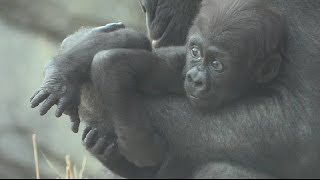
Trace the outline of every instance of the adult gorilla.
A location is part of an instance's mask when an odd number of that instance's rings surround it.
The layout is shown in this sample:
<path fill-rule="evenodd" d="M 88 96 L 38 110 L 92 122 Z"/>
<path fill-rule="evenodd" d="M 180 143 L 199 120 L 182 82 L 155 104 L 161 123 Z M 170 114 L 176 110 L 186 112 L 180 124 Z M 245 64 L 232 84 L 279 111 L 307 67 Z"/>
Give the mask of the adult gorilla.
<path fill-rule="evenodd" d="M 318 56 L 320 48 L 319 37 L 320 1 L 284 1 L 272 1 L 288 18 L 288 43 L 286 61 L 278 79 L 270 85 L 268 89 L 257 96 L 244 99 L 212 114 L 204 114 L 196 111 L 189 104 L 186 98 L 173 97 L 144 99 L 146 105 L 146 112 L 148 112 L 155 127 L 168 141 L 170 149 L 161 167 L 157 172 L 164 177 L 196 177 L 217 178 L 240 177 L 266 177 L 257 172 L 280 178 L 320 177 L 320 173 L 317 168 L 320 164 L 320 129 L 319 125 L 320 107 L 320 61 Z M 146 10 L 150 37 L 155 40 L 153 44 L 157 47 L 165 45 L 183 44 L 190 21 L 196 13 L 190 13 L 185 19 L 180 13 L 189 11 L 196 12 L 198 6 L 188 6 L 198 1 L 169 1 L 148 1 L 143 3 Z M 106 166 L 124 177 L 140 177 L 144 174 L 150 173 L 149 169 L 135 168 L 131 165 L 120 163 L 124 159 L 114 159 L 113 152 L 110 156 L 98 157 Z M 178 32 L 184 35 L 173 38 Z M 178 22 L 183 22 L 181 27 Z"/>
<path fill-rule="evenodd" d="M 272 1 L 287 18 L 288 34 L 287 61 L 282 73 L 287 75 L 274 84 L 274 88 L 268 90 L 263 96 L 246 100 L 225 109 L 215 114 L 205 116 L 194 111 L 185 98 L 172 97 L 157 99 L 149 99 L 147 110 L 154 117 L 153 121 L 170 142 L 173 151 L 171 158 L 164 162 L 175 171 L 174 177 L 187 177 L 189 165 L 199 165 L 197 159 L 208 159 L 208 162 L 226 162 L 224 163 L 213 163 L 208 166 L 198 173 L 199 177 L 219 178 L 238 177 L 239 166 L 256 170 L 279 178 L 320 177 L 318 169 L 320 165 L 320 66 L 320 10 L 320 2 L 316 0 L 303 1 L 293 0 Z M 158 41 L 154 44 L 158 47 L 164 45 L 178 45 L 185 40 L 185 35 L 177 36 L 176 32 L 186 33 L 185 29 L 195 14 L 184 13 L 182 17 L 179 13 L 184 12 L 186 7 L 195 2 L 185 1 L 163 1 L 151 0 L 143 3 L 147 13 L 147 21 L 151 38 Z M 189 6 L 190 10 L 195 10 L 198 6 Z M 189 159 L 185 164 L 183 159 Z"/>

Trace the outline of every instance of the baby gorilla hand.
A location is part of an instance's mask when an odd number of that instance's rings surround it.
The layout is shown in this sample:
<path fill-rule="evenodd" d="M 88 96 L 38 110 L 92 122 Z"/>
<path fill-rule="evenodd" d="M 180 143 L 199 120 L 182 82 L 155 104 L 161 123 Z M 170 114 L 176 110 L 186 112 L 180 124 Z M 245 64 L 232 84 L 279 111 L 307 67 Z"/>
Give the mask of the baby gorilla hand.
<path fill-rule="evenodd" d="M 30 103 L 31 101 L 31 107 L 33 108 L 37 107 L 40 103 L 44 102 L 43 103 L 40 109 L 40 115 L 44 115 L 49 111 L 51 107 L 57 104 L 56 117 L 60 117 L 64 113 L 70 116 L 72 124 L 72 131 L 76 133 L 78 131 L 80 123 L 80 119 L 78 113 L 78 106 L 80 102 L 80 83 L 71 83 L 67 81 L 64 74 L 52 67 L 48 66 L 45 73 L 46 73 L 44 84 L 31 98 Z"/>
<path fill-rule="evenodd" d="M 112 156 L 113 153 L 117 150 L 116 139 L 115 135 L 111 134 L 112 133 L 100 137 L 96 128 L 92 129 L 92 128 L 93 127 L 89 126 L 85 128 L 83 133 L 82 138 L 83 143 L 87 150 L 99 159 L 108 160 L 108 158 Z"/>
<path fill-rule="evenodd" d="M 159 168 L 160 167 L 147 167 L 141 168 L 136 166 L 119 153 L 118 147 L 116 142 L 118 138 L 112 133 L 105 135 L 101 135 L 98 129 L 87 126 L 84 130 L 82 137 L 83 144 L 90 153 L 96 158 L 106 167 L 114 173 L 122 177 L 127 178 L 151 178 L 155 175 Z"/>

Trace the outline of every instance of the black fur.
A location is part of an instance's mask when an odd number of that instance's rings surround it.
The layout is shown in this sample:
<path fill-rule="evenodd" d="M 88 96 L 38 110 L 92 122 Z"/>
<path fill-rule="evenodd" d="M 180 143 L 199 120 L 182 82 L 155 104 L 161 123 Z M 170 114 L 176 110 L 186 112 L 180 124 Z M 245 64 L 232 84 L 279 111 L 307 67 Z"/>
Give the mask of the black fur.
<path fill-rule="evenodd" d="M 216 173 L 222 169 L 228 173 L 221 173 L 223 178 L 239 176 L 251 171 L 247 177 L 254 177 L 258 174 L 266 174 L 270 176 L 282 178 L 319 177 L 318 168 L 320 163 L 319 154 L 320 136 L 319 131 L 320 87 L 318 83 L 320 75 L 319 54 L 319 23 L 320 16 L 319 11 L 320 5 L 318 1 L 282 1 L 272 1 L 274 6 L 278 7 L 288 20 L 288 44 L 285 55 L 285 63 L 280 72 L 279 77 L 262 91 L 253 97 L 246 97 L 210 114 L 200 113 L 190 106 L 187 99 L 176 96 L 170 97 L 146 97 L 143 101 L 145 109 L 157 130 L 165 137 L 170 148 L 162 167 L 158 174 L 167 177 L 185 177 L 196 176 L 217 177 Z M 126 172 L 123 168 L 129 167 L 121 162 L 118 167 L 112 168 L 115 172 Z M 127 177 L 144 176 L 141 174 L 131 175 L 129 171 L 120 175 Z M 154 174 L 153 169 L 149 171 L 144 169 L 141 173 Z M 108 116 L 100 112 L 100 117 L 95 119 L 108 118 Z M 104 125 L 105 133 L 113 129 Z M 113 163 L 105 163 L 106 167 L 111 167 Z M 180 8 L 183 6 L 175 6 L 172 11 Z M 99 158 L 104 162 L 109 158 Z M 91 98 L 90 102 L 99 102 Z M 202 170 L 197 170 L 200 166 L 204 166 Z M 217 162 L 225 162 L 222 166 Z M 98 115 L 95 112 L 91 118 Z M 160 9 L 155 13 L 161 13 Z"/>

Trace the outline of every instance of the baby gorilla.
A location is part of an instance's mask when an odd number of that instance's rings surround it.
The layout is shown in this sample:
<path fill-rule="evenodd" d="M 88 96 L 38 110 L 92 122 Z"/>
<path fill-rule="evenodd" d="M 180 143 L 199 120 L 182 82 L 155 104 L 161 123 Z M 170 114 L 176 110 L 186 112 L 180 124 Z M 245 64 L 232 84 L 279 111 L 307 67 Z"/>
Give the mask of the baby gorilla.
<path fill-rule="evenodd" d="M 147 130 L 150 127 L 143 124 L 148 121 L 148 116 L 144 109 L 143 97 L 147 94 L 161 94 L 165 95 L 171 93 L 181 94 L 185 92 L 191 103 L 199 110 L 206 112 L 211 112 L 245 95 L 253 95 L 262 91 L 264 83 L 268 83 L 278 75 L 282 58 L 281 53 L 284 43 L 284 31 L 281 16 L 267 6 L 264 2 L 258 1 L 204 1 L 204 5 L 190 30 L 188 41 L 186 47 L 173 47 L 157 49 L 152 52 L 123 49 L 115 49 L 101 52 L 95 57 L 92 66 L 95 70 L 100 66 L 100 71 L 92 72 L 92 77 L 95 81 L 94 86 L 104 91 L 100 93 L 107 105 L 118 118 L 114 122 L 120 150 L 129 160 L 139 165 L 147 165 L 143 163 L 139 163 L 142 158 L 146 158 L 148 152 L 153 145 L 154 139 Z M 160 155 L 152 154 L 156 157 L 163 157 Z"/>
<path fill-rule="evenodd" d="M 256 1 L 233 1 L 225 0 L 223 1 L 203 1 L 202 7 L 199 14 L 195 19 L 194 24 L 190 30 L 187 46 L 186 66 L 184 67 L 185 77 L 185 91 L 192 104 L 202 110 L 207 110 L 211 111 L 244 95 L 252 95 L 260 91 L 261 85 L 270 81 L 278 75 L 282 59 L 281 55 L 284 44 L 284 28 L 281 16 L 268 7 L 268 2 Z"/>
<path fill-rule="evenodd" d="M 128 30 L 120 30 L 109 32 L 104 35 L 85 36 L 82 41 L 79 41 L 64 53 L 60 53 L 50 64 L 46 78 L 50 80 L 65 79 L 66 85 L 70 85 L 67 91 L 86 82 L 88 91 L 82 91 L 81 105 L 90 97 L 92 109 L 99 109 L 99 113 L 105 116 L 110 116 L 117 138 L 117 143 L 120 153 L 137 166 L 153 166 L 162 162 L 166 149 L 166 142 L 153 130 L 149 114 L 144 111 L 144 96 L 151 95 L 186 94 L 195 108 L 206 113 L 212 112 L 245 95 L 253 96 L 263 90 L 264 84 L 270 82 L 278 75 L 282 59 L 282 49 L 284 45 L 284 32 L 282 18 L 277 12 L 271 9 L 265 1 L 217 1 L 202 1 L 203 5 L 190 30 L 186 46 L 161 48 L 150 51 L 150 43 L 145 41 L 145 37 L 141 37 L 139 33 Z M 55 91 L 50 91 L 50 86 L 45 85 L 42 89 L 47 90 L 42 94 L 36 94 L 32 101 L 33 107 L 52 95 L 59 94 Z M 88 141 L 93 141 L 94 132 L 87 129 L 83 137 L 89 136 Z M 58 71 L 62 66 L 72 66 L 56 74 L 49 72 L 50 68 Z M 50 103 L 43 108 L 44 114 L 55 103 Z M 59 113 L 63 112 L 66 108 L 58 108 Z M 75 107 L 78 103 L 66 103 Z M 80 60 L 73 60 L 69 57 L 76 57 Z M 101 150 L 103 143 L 98 143 Z M 71 108 L 71 112 L 75 112 L 75 108 Z M 62 74 L 62 78 L 55 78 Z M 103 41 L 105 46 L 100 46 Z M 52 80 L 53 84 L 58 82 Z M 86 63 L 77 63 L 79 61 Z"/>

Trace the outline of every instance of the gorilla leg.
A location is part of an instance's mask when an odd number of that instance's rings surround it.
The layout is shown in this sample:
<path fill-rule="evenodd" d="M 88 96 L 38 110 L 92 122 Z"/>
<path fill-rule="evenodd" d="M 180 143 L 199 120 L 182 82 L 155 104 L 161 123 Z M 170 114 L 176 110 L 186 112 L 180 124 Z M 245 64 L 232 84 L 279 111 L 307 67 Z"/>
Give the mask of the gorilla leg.
<path fill-rule="evenodd" d="M 92 154 L 105 166 L 114 173 L 122 177 L 127 178 L 149 178 L 153 176 L 156 172 L 158 168 L 156 167 L 150 167 L 140 168 L 131 163 L 123 156 L 119 152 L 117 148 L 116 141 L 116 137 L 112 134 L 107 134 L 103 136 L 99 136 L 97 129 L 96 129 L 89 126 L 85 128 L 85 129 L 82 135 L 82 140 L 84 145 L 88 151 Z"/>
<path fill-rule="evenodd" d="M 111 49 L 113 50 L 102 51 L 95 55 L 91 69 L 91 80 L 93 84 L 93 87 L 97 93 L 97 96 L 101 98 L 102 104 L 106 109 L 112 116 L 111 118 L 117 135 L 117 143 L 120 153 L 124 156 L 131 162 L 141 167 L 148 166 L 153 166 L 158 164 L 162 161 L 166 146 L 165 145 L 165 141 L 156 134 L 143 108 L 140 95 L 137 90 L 139 81 L 147 74 L 156 62 L 152 53 L 142 50 L 116 49 Z"/>
<path fill-rule="evenodd" d="M 233 165 L 228 163 L 209 163 L 197 169 L 194 174 L 192 178 L 199 179 L 270 179 L 271 177 L 251 169 L 247 169 L 242 167 Z"/>

